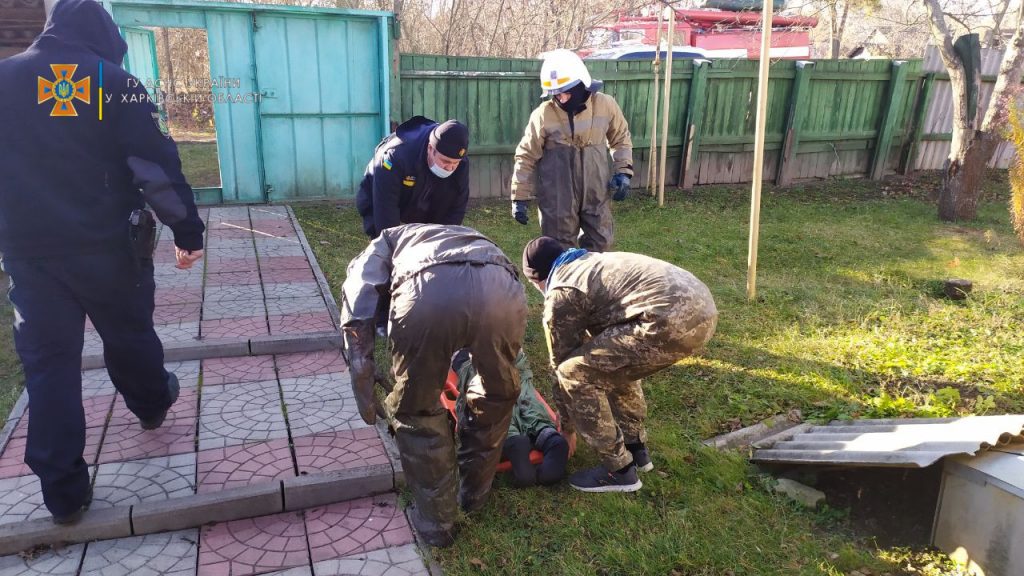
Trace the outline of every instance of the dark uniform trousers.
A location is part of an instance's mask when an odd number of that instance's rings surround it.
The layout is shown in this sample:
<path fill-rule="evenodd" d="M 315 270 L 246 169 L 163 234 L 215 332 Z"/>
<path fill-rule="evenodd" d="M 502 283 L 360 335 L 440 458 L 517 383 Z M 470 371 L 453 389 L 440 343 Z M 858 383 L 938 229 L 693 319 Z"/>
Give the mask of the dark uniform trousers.
<path fill-rule="evenodd" d="M 152 260 L 136 263 L 126 251 L 59 257 L 3 260 L 3 268 L 11 278 L 9 297 L 15 308 L 14 336 L 16 349 L 24 368 L 29 402 L 29 424 L 25 461 L 40 479 L 45 505 L 55 515 L 66 515 L 80 508 L 89 485 L 88 464 L 84 461 L 85 425 L 81 384 L 81 362 L 86 314 L 103 340 L 106 367 L 113 383 L 131 411 L 141 418 L 151 418 L 168 408 L 171 402 L 163 362 L 163 348 L 153 326 L 154 284 Z"/>
<path fill-rule="evenodd" d="M 488 495 L 520 387 L 516 358 L 524 339 L 527 310 L 524 289 L 512 270 L 499 265 L 458 263 L 431 266 L 402 283 L 392 296 L 389 330 L 396 386 L 386 399 L 386 407 L 392 419 L 406 477 L 422 515 L 441 529 L 451 530 L 458 514 L 457 500 L 466 511 L 482 505 Z M 478 386 L 462 391 L 466 406 L 458 413 L 460 445 L 457 457 L 447 415 L 439 400 L 454 352 L 465 347 L 472 351 L 473 363 L 480 376 Z M 462 486 L 456 478 L 456 458 Z"/>

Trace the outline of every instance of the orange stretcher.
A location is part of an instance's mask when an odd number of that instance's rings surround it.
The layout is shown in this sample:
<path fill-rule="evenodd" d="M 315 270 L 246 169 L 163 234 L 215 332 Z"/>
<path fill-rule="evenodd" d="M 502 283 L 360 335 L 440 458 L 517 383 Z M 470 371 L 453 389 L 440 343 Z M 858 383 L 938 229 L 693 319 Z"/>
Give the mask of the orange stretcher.
<path fill-rule="evenodd" d="M 451 419 L 457 432 L 458 419 L 456 413 L 456 403 L 460 394 L 458 387 L 458 375 L 450 368 L 440 399 L 442 405 L 449 413 Z M 544 406 L 552 420 L 556 425 L 556 429 L 561 433 L 561 424 L 556 413 L 550 406 L 539 392 L 535 389 L 538 401 Z M 533 449 L 530 454 L 531 464 L 538 465 L 543 461 L 543 455 L 540 451 Z M 496 468 L 497 472 L 506 472 L 511 470 L 511 463 L 507 460 L 502 460 Z"/>

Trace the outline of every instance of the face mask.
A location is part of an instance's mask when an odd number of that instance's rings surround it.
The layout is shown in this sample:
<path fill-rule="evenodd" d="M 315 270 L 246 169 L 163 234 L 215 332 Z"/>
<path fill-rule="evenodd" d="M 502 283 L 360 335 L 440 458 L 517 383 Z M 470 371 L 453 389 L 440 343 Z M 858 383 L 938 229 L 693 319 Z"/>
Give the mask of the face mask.
<path fill-rule="evenodd" d="M 454 171 L 445 170 L 437 165 L 431 165 L 430 168 L 431 172 L 436 176 L 443 179 L 447 178 L 452 175 Z"/>

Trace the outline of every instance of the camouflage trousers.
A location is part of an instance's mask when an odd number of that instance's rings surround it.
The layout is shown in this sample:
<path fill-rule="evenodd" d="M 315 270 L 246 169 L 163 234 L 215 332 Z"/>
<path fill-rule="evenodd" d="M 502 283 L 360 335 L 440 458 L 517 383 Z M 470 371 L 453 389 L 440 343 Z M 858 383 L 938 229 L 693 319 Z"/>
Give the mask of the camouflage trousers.
<path fill-rule="evenodd" d="M 610 327 L 596 335 L 568 356 L 556 369 L 558 384 L 554 390 L 555 401 L 562 418 L 563 431 L 567 435 L 577 431 L 588 446 L 596 451 L 606 469 L 617 470 L 632 462 L 632 456 L 625 447 L 626 443 L 646 442 L 645 422 L 647 407 L 640 380 L 665 368 L 701 349 L 713 335 L 717 324 L 717 311 L 709 298 L 708 305 L 688 318 L 674 318 L 657 324 L 640 320 Z"/>

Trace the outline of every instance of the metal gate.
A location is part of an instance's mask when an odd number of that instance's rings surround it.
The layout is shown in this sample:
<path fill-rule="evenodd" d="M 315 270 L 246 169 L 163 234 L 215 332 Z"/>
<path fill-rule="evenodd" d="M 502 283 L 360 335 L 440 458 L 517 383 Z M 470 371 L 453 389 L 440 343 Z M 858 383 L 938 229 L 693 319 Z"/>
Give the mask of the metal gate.
<path fill-rule="evenodd" d="M 391 38 L 394 22 L 392 13 L 249 4 L 228 4 L 191 0 L 160 2 L 150 0 L 107 0 L 106 4 L 132 47 L 126 64 L 143 80 L 140 64 L 149 57 L 144 27 L 205 28 L 210 53 L 211 85 L 221 176 L 221 188 L 196 191 L 208 202 L 245 203 L 302 199 L 353 197 L 363 169 L 378 141 L 389 131 Z"/>

